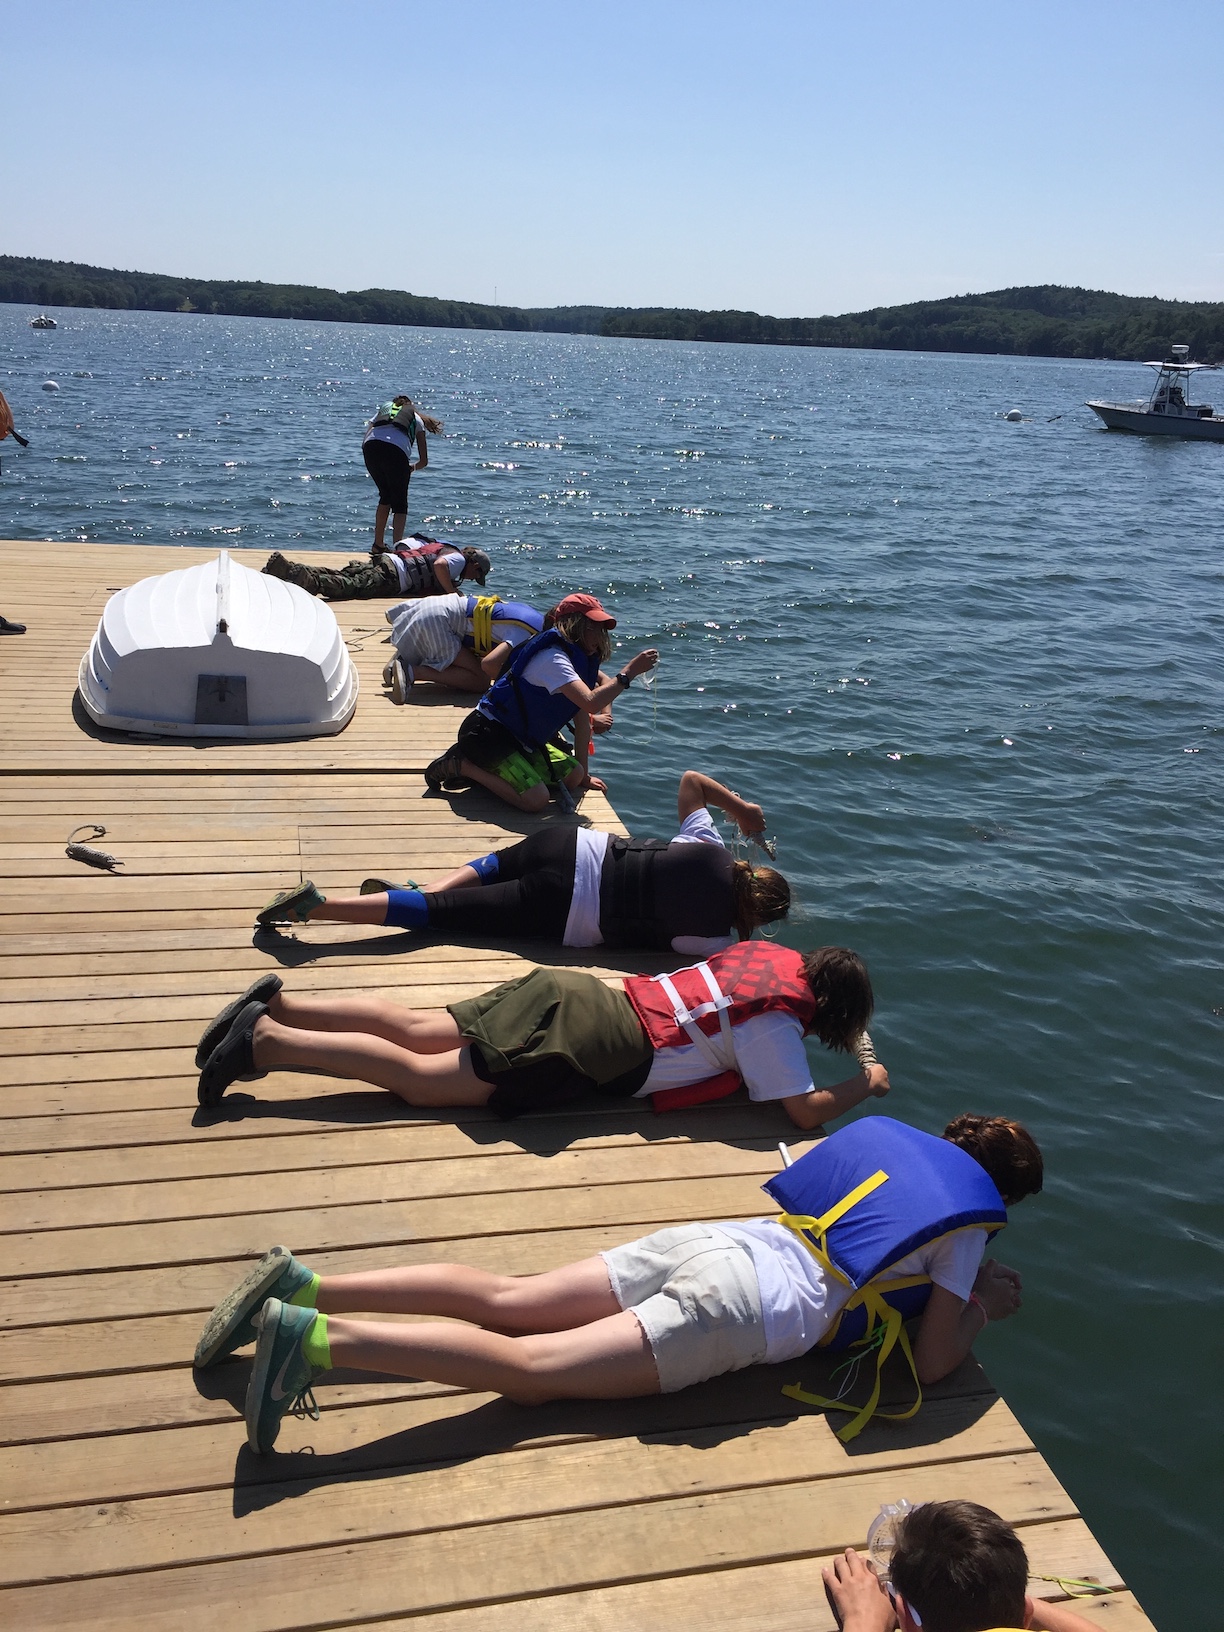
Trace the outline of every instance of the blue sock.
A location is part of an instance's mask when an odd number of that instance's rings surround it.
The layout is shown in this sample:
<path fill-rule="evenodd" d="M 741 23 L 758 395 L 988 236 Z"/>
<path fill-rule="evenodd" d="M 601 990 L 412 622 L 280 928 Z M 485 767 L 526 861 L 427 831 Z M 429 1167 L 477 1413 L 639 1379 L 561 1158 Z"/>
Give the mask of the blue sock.
<path fill-rule="evenodd" d="M 413 889 L 396 889 L 388 892 L 388 904 L 383 925 L 407 929 L 427 927 L 429 919 L 427 899 L 421 891 Z"/>
<path fill-rule="evenodd" d="M 477 873 L 482 885 L 490 883 L 497 878 L 499 871 L 499 859 L 497 853 L 491 853 L 470 861 L 466 864 Z"/>

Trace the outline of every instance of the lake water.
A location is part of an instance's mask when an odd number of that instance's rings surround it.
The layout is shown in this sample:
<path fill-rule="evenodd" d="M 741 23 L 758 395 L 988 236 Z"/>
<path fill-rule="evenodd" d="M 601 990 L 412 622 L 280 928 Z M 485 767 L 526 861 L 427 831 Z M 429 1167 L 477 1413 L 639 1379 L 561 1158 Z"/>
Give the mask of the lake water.
<path fill-rule="evenodd" d="M 1135 397 L 1146 381 L 1138 365 L 698 345 L 62 310 L 57 333 L 30 331 L 31 308 L 0 307 L 0 383 L 32 448 L 1 447 L 0 536 L 56 540 L 47 562 L 71 594 L 73 540 L 367 550 L 376 500 L 358 453 L 362 423 L 379 399 L 405 388 L 448 426 L 411 491 L 410 526 L 486 547 L 496 564 L 490 588 L 547 605 L 566 589 L 596 590 L 617 610 L 625 647 L 657 643 L 665 652 L 654 694 L 633 688 L 596 757 L 618 810 L 635 832 L 667 832 L 677 769 L 692 762 L 762 800 L 801 904 L 785 938 L 853 944 L 869 959 L 879 999 L 873 1035 L 895 1087 L 886 1109 L 933 1130 L 965 1108 L 1015 1114 L 1033 1128 L 1047 1156 L 1047 1190 L 1017 1212 L 1000 1254 L 1025 1274 L 1025 1311 L 977 1350 L 1159 1626 L 1210 1626 L 1224 1560 L 1220 1526 L 1219 1336 L 1224 1177 L 1218 1064 L 1224 1029 L 1221 761 L 1224 574 L 1219 548 L 1224 446 L 1106 434 L 1082 404 L 1087 396 Z"/>

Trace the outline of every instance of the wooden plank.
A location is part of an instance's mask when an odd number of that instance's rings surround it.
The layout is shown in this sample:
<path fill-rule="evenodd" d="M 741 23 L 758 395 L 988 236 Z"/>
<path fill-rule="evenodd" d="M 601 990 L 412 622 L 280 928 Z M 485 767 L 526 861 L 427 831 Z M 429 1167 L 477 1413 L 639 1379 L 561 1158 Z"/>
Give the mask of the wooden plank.
<path fill-rule="evenodd" d="M 414 1536 L 455 1526 L 496 1524 L 522 1517 L 656 1500 L 680 1491 L 693 1495 L 839 1479 L 847 1473 L 847 1455 L 824 1418 L 808 1417 L 739 1426 L 741 1432 L 716 1444 L 714 1434 L 596 1440 L 584 1435 L 540 1447 L 486 1453 L 449 1466 L 409 1465 L 385 1472 L 379 1480 L 300 1480 L 279 1491 L 275 1502 L 262 1502 L 257 1494 L 236 1506 L 229 1480 L 171 1497 L 131 1500 L 108 1522 L 92 1507 L 25 1512 L 0 1522 L 7 1564 L 0 1564 L 3 1584 L 59 1577 L 103 1575 L 177 1564 L 183 1535 L 191 1535 L 194 1558 L 221 1560 L 289 1547 L 325 1546 L 341 1533 L 351 1545 L 390 1535 Z M 934 1461 L 951 1464 L 990 1456 L 1032 1466 L 1032 1445 L 1005 1405 L 974 1400 L 941 1402 L 929 1421 L 940 1430 Z M 908 1471 L 930 1460 L 931 1440 L 911 1433 L 875 1437 L 854 1459 L 854 1474 Z M 431 1440 L 450 1438 L 465 1446 L 464 1419 L 488 1408 L 454 1396 L 429 1403 L 439 1413 Z M 218 1472 L 232 1473 L 235 1424 L 231 1416 L 218 1438 Z M 360 1414 L 363 1419 L 385 1414 L 377 1408 Z M 406 1450 L 412 1435 L 400 1435 Z"/>
<path fill-rule="evenodd" d="M 539 1590 L 541 1561 L 547 1559 L 547 1580 L 553 1592 L 612 1586 L 630 1580 L 805 1556 L 822 1558 L 861 1538 L 882 1501 L 892 1498 L 897 1476 L 891 1471 L 789 1485 L 556 1514 L 481 1526 L 478 1550 L 468 1525 L 422 1535 L 313 1549 L 311 1569 L 288 1569 L 276 1553 L 119 1578 L 114 1592 L 102 1595 L 90 1580 L 7 1589 L 0 1596 L 0 1615 L 28 1628 L 81 1624 L 87 1615 L 96 1632 L 120 1632 L 186 1621 L 204 1602 L 225 1602 L 230 1632 L 263 1632 L 454 1607 L 458 1603 L 532 1596 Z M 973 1463 L 973 1478 L 982 1500 L 1013 1523 L 1073 1516 L 1069 1502 L 1038 1457 L 1002 1458 Z M 961 1464 L 916 1467 L 906 1479 L 913 1500 L 939 1500 L 962 1494 L 965 1477 Z M 657 1546 L 660 1535 L 669 1537 L 665 1557 Z"/>

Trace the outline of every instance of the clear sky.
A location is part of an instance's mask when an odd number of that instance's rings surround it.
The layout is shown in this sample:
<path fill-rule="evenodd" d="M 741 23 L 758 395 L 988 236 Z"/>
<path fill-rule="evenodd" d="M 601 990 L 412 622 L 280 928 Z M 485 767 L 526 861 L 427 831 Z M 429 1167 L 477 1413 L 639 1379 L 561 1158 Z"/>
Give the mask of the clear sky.
<path fill-rule="evenodd" d="M 1052 282 L 1189 299 L 1224 299 L 1224 165 L 1221 161 L 1224 10 L 1218 0 L 1029 0 L 1007 6 L 983 0 L 762 0 L 755 7 L 716 0 L 571 0 L 344 3 L 340 0 L 56 0 L 55 5 L 5 5 L 0 20 L 0 96 L 6 139 L 0 174 L 0 251 L 187 275 L 363 287 L 518 304 L 678 305 L 809 316 L 1018 284 Z"/>

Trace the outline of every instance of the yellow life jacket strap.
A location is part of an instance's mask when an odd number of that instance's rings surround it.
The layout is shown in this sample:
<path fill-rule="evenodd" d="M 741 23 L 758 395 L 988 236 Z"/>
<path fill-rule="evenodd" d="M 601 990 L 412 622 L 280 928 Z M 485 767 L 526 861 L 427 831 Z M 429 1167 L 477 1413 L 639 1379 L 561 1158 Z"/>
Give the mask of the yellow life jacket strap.
<path fill-rule="evenodd" d="M 869 1334 L 878 1322 L 885 1330 L 878 1348 L 874 1384 L 868 1401 L 860 1409 L 805 1391 L 800 1384 L 785 1385 L 781 1392 L 794 1400 L 824 1409 L 853 1413 L 852 1420 L 836 1432 L 842 1443 L 847 1443 L 858 1435 L 869 1420 L 876 1415 L 881 1391 L 883 1366 L 898 1343 L 913 1375 L 918 1398 L 906 1411 L 878 1413 L 888 1421 L 904 1421 L 913 1417 L 922 1405 L 922 1391 L 909 1341 L 900 1310 L 890 1307 L 870 1285 L 861 1289 L 860 1296 L 867 1309 Z"/>
<path fill-rule="evenodd" d="M 863 1181 L 832 1207 L 818 1217 L 784 1214 L 778 1220 L 798 1235 L 828 1269 L 833 1267 L 828 1259 L 826 1237 L 828 1230 L 851 1210 L 888 1180 L 888 1174 L 879 1169 L 875 1174 Z M 843 1283 L 847 1278 L 834 1269 Z"/>
<path fill-rule="evenodd" d="M 473 638 L 475 650 L 480 657 L 486 655 L 493 649 L 492 618 L 493 609 L 502 597 L 495 595 L 478 597 L 472 616 Z"/>

